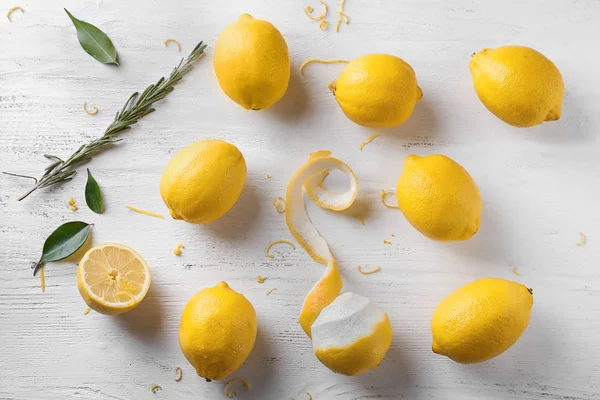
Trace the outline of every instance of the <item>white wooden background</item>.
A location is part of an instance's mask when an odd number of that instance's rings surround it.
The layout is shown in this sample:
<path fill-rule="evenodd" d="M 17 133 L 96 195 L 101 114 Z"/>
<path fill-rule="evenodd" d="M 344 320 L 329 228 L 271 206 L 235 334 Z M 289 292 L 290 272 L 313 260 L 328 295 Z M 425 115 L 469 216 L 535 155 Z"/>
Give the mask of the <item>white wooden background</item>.
<path fill-rule="evenodd" d="M 234 376 L 249 379 L 253 390 L 240 398 L 267 400 L 305 399 L 308 390 L 314 399 L 600 399 L 600 211 L 599 205 L 600 55 L 600 2 L 593 0 L 514 0 L 499 2 L 468 0 L 347 0 L 345 9 L 352 23 L 333 33 L 337 1 L 328 0 L 330 29 L 325 33 L 303 15 L 300 0 L 159 1 L 139 0 L 1 0 L 0 11 L 21 4 L 26 13 L 13 13 L 13 24 L 0 17 L 0 170 L 38 175 L 45 165 L 44 152 L 67 156 L 80 144 L 101 134 L 128 96 L 167 73 L 201 39 L 209 44 L 208 54 L 155 112 L 124 136 L 124 141 L 89 164 L 104 193 L 107 213 L 95 216 L 84 204 L 85 173 L 65 185 L 36 193 L 21 203 L 16 201 L 30 182 L 0 175 L 0 399 L 128 400 L 153 399 L 222 399 L 223 382 L 208 383 L 196 376 L 178 348 L 179 319 L 187 299 L 200 289 L 224 280 L 254 303 L 259 319 L 259 336 L 251 356 Z M 367 210 L 365 227 L 349 215 L 328 213 L 309 204 L 309 212 L 339 259 L 346 290 L 369 296 L 390 315 L 394 329 L 393 345 L 380 367 L 357 378 L 332 374 L 313 357 L 311 344 L 296 321 L 304 296 L 324 270 L 302 251 L 279 247 L 275 259 L 265 258 L 264 247 L 274 239 L 291 239 L 282 215 L 275 212 L 271 200 L 284 193 L 287 181 L 313 150 L 329 149 L 353 168 L 360 181 L 359 204 Z M 438 302 L 461 285 L 481 277 L 501 277 L 522 282 L 534 289 L 535 299 L 530 325 L 520 341 L 502 356 L 481 365 L 462 366 L 430 351 L 430 317 Z M 94 223 L 93 244 L 118 241 L 136 248 L 151 265 L 154 284 L 140 308 L 119 318 L 88 313 L 76 289 L 76 262 L 51 263 L 46 267 L 47 290 L 43 294 L 29 267 L 39 256 L 45 237 L 62 222 L 75 219 Z M 379 202 L 379 190 L 394 187 L 406 155 L 444 153 L 464 165 L 478 183 L 484 202 L 481 231 L 469 242 L 444 244 L 430 241 L 414 230 L 397 210 L 385 209 Z M 123 207 L 128 204 L 167 214 L 158 191 L 159 176 L 170 157 L 183 146 L 207 137 L 232 141 L 245 154 L 249 180 L 240 201 L 228 215 L 207 227 L 133 214 Z M 485 110 L 473 90 L 468 65 L 472 52 L 507 44 L 523 44 L 540 50 L 557 64 L 564 77 L 566 90 L 561 120 L 525 130 L 508 127 Z M 406 125 L 383 134 L 361 152 L 357 146 L 374 132 L 352 124 L 343 115 L 326 86 L 344 66 L 312 65 L 300 76 L 296 69 L 306 58 L 354 58 L 373 51 L 399 55 L 413 66 L 425 96 Z M 230 101 L 221 91 L 213 74 L 211 48 L 220 30 L 244 12 L 269 20 L 281 30 L 290 48 L 294 73 L 286 97 L 268 111 L 248 112 Z M 121 66 L 104 66 L 84 53 L 63 8 L 103 29 L 117 46 Z M 380 273 L 363 277 L 356 271 L 357 264 L 381 265 Z M 183 45 L 181 55 L 161 43 L 174 37 Z M 82 111 L 82 102 L 100 107 L 99 115 L 89 116 Z M 183 367 L 183 381 L 175 383 L 173 367 Z M 72 213 L 66 201 L 74 195 L 80 210 Z M 186 245 L 181 258 L 172 254 L 177 242 Z M 579 231 L 587 235 L 587 244 L 578 248 Z M 160 384 L 164 390 L 152 395 L 151 385 Z M 263 285 L 255 282 L 258 274 L 269 278 Z M 392 246 L 381 243 L 393 233 Z M 512 274 L 515 265 L 523 276 Z"/>

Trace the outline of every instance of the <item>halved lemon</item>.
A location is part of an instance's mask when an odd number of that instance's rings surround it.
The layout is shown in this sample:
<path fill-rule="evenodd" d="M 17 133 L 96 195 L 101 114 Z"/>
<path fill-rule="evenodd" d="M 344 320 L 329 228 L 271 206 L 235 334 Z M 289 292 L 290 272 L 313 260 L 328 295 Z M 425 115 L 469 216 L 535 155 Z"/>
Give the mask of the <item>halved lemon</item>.
<path fill-rule="evenodd" d="M 145 260 L 133 249 L 125 245 L 114 243 L 106 243 L 92 248 L 86 252 L 78 266 L 78 289 L 85 303 L 92 309 L 100 313 L 108 315 L 115 315 L 127 312 L 138 306 L 148 292 L 151 281 L 150 270 Z"/>

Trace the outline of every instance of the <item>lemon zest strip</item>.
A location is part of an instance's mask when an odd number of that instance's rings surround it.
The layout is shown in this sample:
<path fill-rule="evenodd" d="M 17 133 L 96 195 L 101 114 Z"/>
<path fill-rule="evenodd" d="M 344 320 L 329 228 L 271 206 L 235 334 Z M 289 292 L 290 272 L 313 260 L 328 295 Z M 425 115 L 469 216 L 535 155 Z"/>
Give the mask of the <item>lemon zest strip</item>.
<path fill-rule="evenodd" d="M 279 213 L 284 213 L 285 211 L 285 199 L 284 199 L 281 197 L 276 197 L 272 202 L 272 203 L 275 207 L 276 211 Z"/>
<path fill-rule="evenodd" d="M 399 206 L 396 206 L 388 204 L 385 202 L 385 198 L 387 194 L 395 192 L 392 190 L 384 190 L 382 189 L 380 193 L 380 196 L 382 204 L 386 207 L 392 209 L 399 209 Z"/>
<path fill-rule="evenodd" d="M 521 275 L 518 271 L 517 269 L 519 268 L 516 266 L 514 266 L 512 272 L 516 275 L 521 276 Z"/>
<path fill-rule="evenodd" d="M 174 254 L 178 256 L 181 255 L 181 249 L 186 247 L 182 244 L 178 244 L 173 251 Z"/>
<path fill-rule="evenodd" d="M 581 232 L 580 231 L 581 238 L 580 242 L 576 244 L 579 247 L 583 246 L 586 242 L 586 240 L 587 240 L 585 235 Z"/>
<path fill-rule="evenodd" d="M 311 6 L 303 7 L 302 8 L 306 16 L 310 18 L 311 20 L 315 21 L 319 21 L 323 19 L 326 15 L 328 11 L 327 5 L 321 0 L 320 1 L 320 3 L 324 6 L 324 10 L 319 14 L 316 17 L 311 15 L 314 10 Z"/>
<path fill-rule="evenodd" d="M 11 15 L 14 11 L 18 10 L 22 12 L 20 13 L 24 13 L 24 12 L 23 8 L 19 6 L 15 6 L 15 7 L 10 8 L 7 13 L 7 17 L 10 23 L 11 21 L 12 23 Z"/>
<path fill-rule="evenodd" d="M 264 283 L 267 278 L 268 277 L 258 276 L 256 280 L 257 282 L 258 283 L 262 283 L 260 284 Z"/>
<path fill-rule="evenodd" d="M 349 63 L 350 61 L 342 59 L 331 59 L 327 60 L 323 59 L 308 59 L 300 66 L 299 71 L 302 75 L 304 69 L 308 64 L 315 63 L 329 64 L 340 63 Z"/>
<path fill-rule="evenodd" d="M 362 225 L 365 225 L 365 215 L 361 213 L 362 214 L 356 214 L 355 217 L 356 219 L 360 220 Z"/>
<path fill-rule="evenodd" d="M 160 385 L 156 384 L 155 384 L 150 388 L 151 392 L 156 394 L 159 391 L 157 390 L 162 390 L 162 387 Z"/>
<path fill-rule="evenodd" d="M 83 106 L 84 111 L 89 115 L 93 115 L 97 114 L 99 110 L 97 106 L 93 106 L 92 109 L 92 111 L 90 111 L 87 109 L 87 105 L 86 101 L 84 101 Z"/>
<path fill-rule="evenodd" d="M 168 43 L 172 42 L 176 44 L 179 53 L 180 51 L 181 53 L 181 47 L 178 41 L 174 39 L 170 38 L 164 41 L 164 46 L 167 47 Z"/>
<path fill-rule="evenodd" d="M 277 240 L 268 244 L 265 251 L 266 256 L 270 258 L 274 258 L 274 255 L 270 254 L 270 252 L 269 252 L 272 246 L 273 246 L 276 244 L 282 243 L 289 244 L 295 251 L 296 247 L 295 244 L 290 241 L 286 240 Z"/>
<path fill-rule="evenodd" d="M 365 141 L 360 144 L 359 149 L 362 151 L 365 146 L 370 143 L 380 135 L 378 134 L 373 134 Z"/>
<path fill-rule="evenodd" d="M 387 240 L 384 239 L 383 242 L 385 244 L 392 244 L 391 241 Z"/>
<path fill-rule="evenodd" d="M 362 270 L 362 268 L 359 264 L 358 266 L 358 271 L 362 274 L 366 275 L 375 273 L 376 272 L 380 271 L 380 267 L 378 266 L 377 266 L 370 270 Z"/>
<path fill-rule="evenodd" d="M 178 382 L 182 380 L 183 373 L 181 367 L 177 366 L 174 370 L 177 374 L 176 378 L 175 376 L 175 381 Z"/>
<path fill-rule="evenodd" d="M 40 278 L 41 288 L 42 292 L 45 292 L 45 266 L 42 264 L 40 268 Z"/>
<path fill-rule="evenodd" d="M 73 197 L 70 197 L 69 201 L 68 202 L 69 205 L 71 206 L 75 204 L 75 201 Z"/>
<path fill-rule="evenodd" d="M 328 25 L 328 21 L 326 19 L 322 19 L 319 25 L 319 28 L 323 31 L 325 31 L 327 29 Z"/>
<path fill-rule="evenodd" d="M 271 294 L 273 291 L 277 290 L 277 288 L 272 288 L 265 292 L 265 293 L 267 296 Z"/>
<path fill-rule="evenodd" d="M 238 378 L 234 378 L 226 382 L 226 383 L 224 387 L 224 394 L 229 398 L 237 397 L 238 395 L 237 390 L 232 393 L 228 393 L 228 388 L 230 384 L 236 382 L 242 382 L 247 392 L 250 392 L 251 388 L 250 384 L 247 380 Z"/>
<path fill-rule="evenodd" d="M 125 208 L 126 208 L 137 213 L 162 219 L 166 218 L 163 215 L 156 213 L 151 212 L 136 208 L 132 206 L 126 205 Z"/>
<path fill-rule="evenodd" d="M 346 0 L 341 0 L 340 2 L 338 14 L 338 19 L 336 23 L 336 32 L 339 32 L 339 26 L 343 19 L 347 25 L 349 23 L 349 19 L 347 15 L 343 12 L 345 1 Z"/>
<path fill-rule="evenodd" d="M 87 315 L 91 310 L 91 309 L 92 308 L 88 307 L 84 310 L 83 315 Z"/>
<path fill-rule="evenodd" d="M 265 176 L 269 179 L 270 179 L 273 177 L 270 175 Z"/>

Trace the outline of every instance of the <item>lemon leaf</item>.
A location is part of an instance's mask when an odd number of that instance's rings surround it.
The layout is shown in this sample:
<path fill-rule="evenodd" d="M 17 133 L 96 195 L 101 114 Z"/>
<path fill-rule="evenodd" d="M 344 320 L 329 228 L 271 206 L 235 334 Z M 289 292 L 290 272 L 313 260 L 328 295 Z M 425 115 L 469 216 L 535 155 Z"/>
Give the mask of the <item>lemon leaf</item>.
<path fill-rule="evenodd" d="M 104 210 L 103 198 L 101 193 L 100 188 L 97 182 L 93 177 L 89 169 L 87 169 L 88 177 L 85 189 L 85 196 L 86 202 L 88 206 L 94 213 L 98 214 L 102 214 Z"/>
<path fill-rule="evenodd" d="M 114 64 L 118 65 L 117 58 L 117 52 L 110 38 L 102 31 L 93 25 L 75 18 L 65 7 L 65 11 L 72 21 L 77 31 L 77 36 L 80 44 L 85 51 L 97 60 L 106 64 Z"/>
<path fill-rule="evenodd" d="M 34 277 L 43 263 L 62 260 L 68 257 L 77 251 L 86 241 L 93 225 L 80 221 L 72 221 L 62 225 L 49 235 L 44 244 L 41 258 L 34 267 Z"/>

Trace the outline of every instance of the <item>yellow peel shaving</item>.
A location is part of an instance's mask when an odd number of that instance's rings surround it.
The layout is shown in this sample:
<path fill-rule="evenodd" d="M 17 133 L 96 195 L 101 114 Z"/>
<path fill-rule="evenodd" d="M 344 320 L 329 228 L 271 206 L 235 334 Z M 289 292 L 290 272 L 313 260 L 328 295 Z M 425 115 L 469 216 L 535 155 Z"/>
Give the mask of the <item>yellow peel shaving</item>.
<path fill-rule="evenodd" d="M 267 296 L 271 294 L 274 291 L 278 289 L 276 288 L 272 288 L 268 290 L 265 293 Z"/>
<path fill-rule="evenodd" d="M 394 191 L 388 190 L 383 190 L 382 188 L 380 195 L 381 201 L 384 206 L 391 209 L 399 209 L 399 206 L 391 205 L 387 203 L 386 203 L 385 199 L 386 195 L 390 193 L 394 193 Z"/>
<path fill-rule="evenodd" d="M 328 25 L 328 21 L 326 19 L 322 19 L 320 22 L 319 27 L 322 31 L 325 31 L 327 29 Z"/>
<path fill-rule="evenodd" d="M 273 177 L 271 175 L 267 175 L 267 178 L 270 179 Z"/>
<path fill-rule="evenodd" d="M 315 21 L 319 21 L 323 19 L 326 15 L 328 11 L 327 5 L 321 0 L 320 3 L 324 6 L 324 10 L 318 15 L 316 17 L 311 15 L 314 10 L 311 6 L 304 7 L 302 8 L 306 16 L 310 18 L 311 20 Z"/>
<path fill-rule="evenodd" d="M 311 14 L 312 14 L 314 10 L 310 5 L 306 7 L 306 10 Z"/>
<path fill-rule="evenodd" d="M 137 213 L 139 213 L 145 215 L 163 219 L 165 218 L 163 215 L 147 211 L 140 209 L 127 205 L 124 207 L 126 208 Z"/>
<path fill-rule="evenodd" d="M 267 278 L 268 277 L 258 276 L 256 280 L 257 282 L 258 283 L 262 283 L 260 284 L 264 283 Z"/>
<path fill-rule="evenodd" d="M 356 217 L 355 218 L 359 220 L 360 220 L 362 225 L 365 225 L 365 215 L 363 214 L 358 214 L 354 216 Z"/>
<path fill-rule="evenodd" d="M 349 19 L 347 15 L 343 12 L 345 1 L 346 0 L 341 0 L 340 3 L 338 13 L 338 19 L 336 23 L 336 29 L 335 27 L 336 32 L 339 32 L 339 26 L 343 19 L 346 24 L 350 23 L 349 22 Z"/>
<path fill-rule="evenodd" d="M 356 199 L 358 192 L 358 180 L 350 167 L 338 159 L 331 157 L 331 151 L 320 151 L 311 154 L 307 163 L 298 169 L 288 184 L 286 195 L 286 223 L 291 233 L 298 242 L 315 261 L 327 266 L 323 275 L 306 296 L 299 318 L 300 325 L 308 336 L 311 337 L 311 326 L 320 313 L 322 309 L 329 305 L 339 294 L 343 284 L 337 263 L 331 252 L 327 243 L 314 226 L 306 211 L 303 194 L 303 187 L 307 189 L 310 198 L 319 206 L 326 209 L 337 211 L 348 209 Z M 319 187 L 324 172 L 333 169 L 342 172 L 349 181 L 349 188 L 342 192 L 331 192 Z"/>
<path fill-rule="evenodd" d="M 278 197 L 273 200 L 272 203 L 275 207 L 277 212 L 280 213 L 284 213 L 285 211 L 285 199 L 281 198 L 283 197 Z"/>
<path fill-rule="evenodd" d="M 521 275 L 518 271 L 517 269 L 519 268 L 516 266 L 515 266 L 512 271 L 514 274 L 521 276 Z"/>
<path fill-rule="evenodd" d="M 70 208 L 72 211 L 77 211 L 78 209 L 77 205 L 71 205 Z"/>
<path fill-rule="evenodd" d="M 249 392 L 251 389 L 250 385 L 248 381 L 244 379 L 235 378 L 230 380 L 226 382 L 224 389 L 224 394 L 229 398 L 237 397 L 238 395 L 237 391 L 232 392 L 234 393 L 229 393 L 228 390 L 230 384 L 235 382 L 239 382 L 243 383 L 244 386 L 246 391 Z"/>
<path fill-rule="evenodd" d="M 387 240 L 383 240 L 383 243 L 386 244 L 392 244 L 391 241 Z"/>
<path fill-rule="evenodd" d="M 381 267 L 377 266 L 370 270 L 362 270 L 362 268 L 359 264 L 358 266 L 358 271 L 362 274 L 366 275 L 374 273 L 379 271 Z"/>
<path fill-rule="evenodd" d="M 93 106 L 91 111 L 88 110 L 87 107 L 86 101 L 84 101 L 83 106 L 83 108 L 86 113 L 90 115 L 94 115 L 98 113 L 99 110 L 98 110 L 97 106 Z"/>
<path fill-rule="evenodd" d="M 282 243 L 289 244 L 295 251 L 296 247 L 293 242 L 291 242 L 287 240 L 277 240 L 268 244 L 265 250 L 266 257 L 273 258 L 275 257 L 269 252 L 272 246 L 273 246 L 276 244 Z"/>
<path fill-rule="evenodd" d="M 181 368 L 180 367 L 176 367 L 174 370 L 177 374 L 175 378 L 175 381 L 178 382 L 182 380 L 182 377 L 183 373 Z"/>
<path fill-rule="evenodd" d="M 40 268 L 40 278 L 41 288 L 42 292 L 45 292 L 45 268 L 43 264 L 42 264 Z"/>
<path fill-rule="evenodd" d="M 83 315 L 87 315 L 91 310 L 91 309 L 92 308 L 88 307 L 84 310 Z"/>
<path fill-rule="evenodd" d="M 10 23 L 11 21 L 12 23 L 11 15 L 14 11 L 18 10 L 22 12 L 20 13 L 24 13 L 24 12 L 23 8 L 19 6 L 15 6 L 15 7 L 10 8 L 7 13 L 7 17 Z"/>
<path fill-rule="evenodd" d="M 362 152 L 363 147 L 370 143 L 380 135 L 378 134 L 373 134 L 365 141 L 360 144 L 359 148 Z"/>
<path fill-rule="evenodd" d="M 162 387 L 160 385 L 156 384 L 155 384 L 150 388 L 152 389 L 150 389 L 152 393 L 156 393 L 160 390 L 162 390 Z"/>
<path fill-rule="evenodd" d="M 176 44 L 179 53 L 180 51 L 181 53 L 181 47 L 177 40 L 171 38 L 164 40 L 164 46 L 167 47 L 168 45 L 168 43 L 172 42 Z"/>
<path fill-rule="evenodd" d="M 70 197 L 69 201 L 68 202 L 69 205 L 71 206 L 75 204 L 75 201 L 73 197 Z"/>
<path fill-rule="evenodd" d="M 308 64 L 315 63 L 329 64 L 340 63 L 348 63 L 351 61 L 340 59 L 333 59 L 329 60 L 319 59 L 308 59 L 300 66 L 299 71 L 302 75 L 304 69 Z"/>
<path fill-rule="evenodd" d="M 181 249 L 185 247 L 184 246 L 183 244 L 178 244 L 174 250 L 173 251 L 174 254 L 178 256 L 181 255 Z"/>
<path fill-rule="evenodd" d="M 575 244 L 580 247 L 584 245 L 586 242 L 586 237 L 581 231 L 580 233 L 581 239 L 579 243 Z"/>

